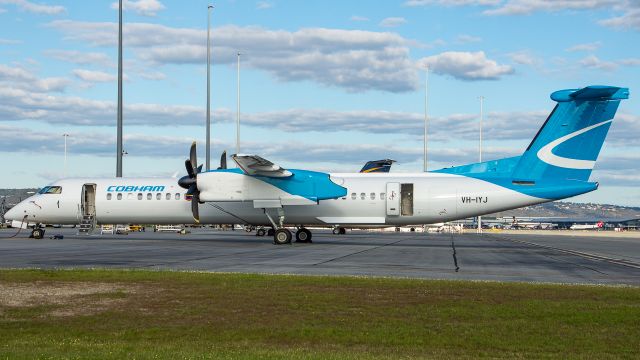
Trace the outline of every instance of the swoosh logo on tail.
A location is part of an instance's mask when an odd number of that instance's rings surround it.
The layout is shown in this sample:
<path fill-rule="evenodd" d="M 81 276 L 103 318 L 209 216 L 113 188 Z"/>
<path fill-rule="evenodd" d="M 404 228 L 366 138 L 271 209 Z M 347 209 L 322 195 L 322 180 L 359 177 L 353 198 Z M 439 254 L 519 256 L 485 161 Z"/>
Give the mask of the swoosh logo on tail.
<path fill-rule="evenodd" d="M 581 160 L 558 156 L 552 153 L 552 150 L 559 145 L 575 137 L 591 130 L 612 122 L 613 119 L 597 123 L 561 137 L 551 142 L 540 149 L 537 153 L 538 158 L 542 161 L 548 164 L 560 167 L 574 169 L 583 169 L 592 170 L 595 164 L 595 160 Z"/>

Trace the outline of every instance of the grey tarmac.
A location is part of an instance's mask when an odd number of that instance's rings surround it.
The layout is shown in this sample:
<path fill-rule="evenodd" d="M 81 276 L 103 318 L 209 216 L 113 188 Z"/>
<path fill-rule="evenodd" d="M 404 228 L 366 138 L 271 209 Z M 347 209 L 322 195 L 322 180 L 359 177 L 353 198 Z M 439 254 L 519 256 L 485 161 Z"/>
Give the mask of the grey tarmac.
<path fill-rule="evenodd" d="M 75 229 L 47 228 L 45 239 L 28 239 L 28 231 L 14 238 L 6 238 L 15 233 L 16 229 L 0 229 L 0 268 L 86 268 L 161 269 L 224 272 L 329 275 L 343 275 L 503 281 L 600 284 L 620 284 L 640 286 L 640 235 L 631 237 L 592 237 L 587 234 L 575 236 L 488 233 L 474 234 L 385 233 L 377 232 L 353 231 L 343 235 L 335 235 L 325 230 L 313 230 L 313 244 L 273 245 L 270 237 L 258 237 L 244 231 L 222 231 L 208 228 L 192 229 L 192 233 L 184 235 L 171 233 L 137 232 L 126 235 L 104 235 L 78 236 Z M 50 239 L 55 234 L 64 235 L 64 239 Z"/>

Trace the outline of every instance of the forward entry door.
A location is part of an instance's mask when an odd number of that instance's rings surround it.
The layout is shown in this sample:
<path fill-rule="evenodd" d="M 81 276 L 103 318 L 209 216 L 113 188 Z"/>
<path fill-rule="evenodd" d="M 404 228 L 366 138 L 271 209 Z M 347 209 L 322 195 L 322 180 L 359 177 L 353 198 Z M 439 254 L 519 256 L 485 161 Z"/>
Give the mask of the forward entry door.
<path fill-rule="evenodd" d="M 88 215 L 95 216 L 96 208 L 95 209 L 96 197 L 96 184 L 84 184 L 82 190 L 81 203 L 81 207 L 83 216 Z"/>

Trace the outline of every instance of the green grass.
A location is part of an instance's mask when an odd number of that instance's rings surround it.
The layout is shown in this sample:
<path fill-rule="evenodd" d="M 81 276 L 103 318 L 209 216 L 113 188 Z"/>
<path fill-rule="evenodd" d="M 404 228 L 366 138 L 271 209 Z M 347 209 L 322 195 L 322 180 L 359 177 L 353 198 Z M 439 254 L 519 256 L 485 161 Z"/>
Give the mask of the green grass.
<path fill-rule="evenodd" d="M 357 358 L 636 358 L 640 357 L 640 288 L 453 281 L 439 281 L 369 278 L 292 276 L 101 270 L 0 270 L 0 358 L 98 358 L 102 359 L 139 358 L 305 358 L 310 359 Z M 39 291 L 39 295 L 30 297 L 23 294 Z M 71 297 L 64 292 L 75 288 Z M 15 304 L 16 295 L 24 302 Z"/>

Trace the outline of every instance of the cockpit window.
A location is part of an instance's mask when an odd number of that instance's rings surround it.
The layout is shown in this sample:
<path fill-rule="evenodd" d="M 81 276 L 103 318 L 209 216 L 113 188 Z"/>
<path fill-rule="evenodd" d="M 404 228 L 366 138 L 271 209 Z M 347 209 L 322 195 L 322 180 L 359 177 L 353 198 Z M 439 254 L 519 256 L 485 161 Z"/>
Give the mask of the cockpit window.
<path fill-rule="evenodd" d="M 60 186 L 46 186 L 39 191 L 38 194 L 61 194 L 62 190 L 62 187 Z"/>

